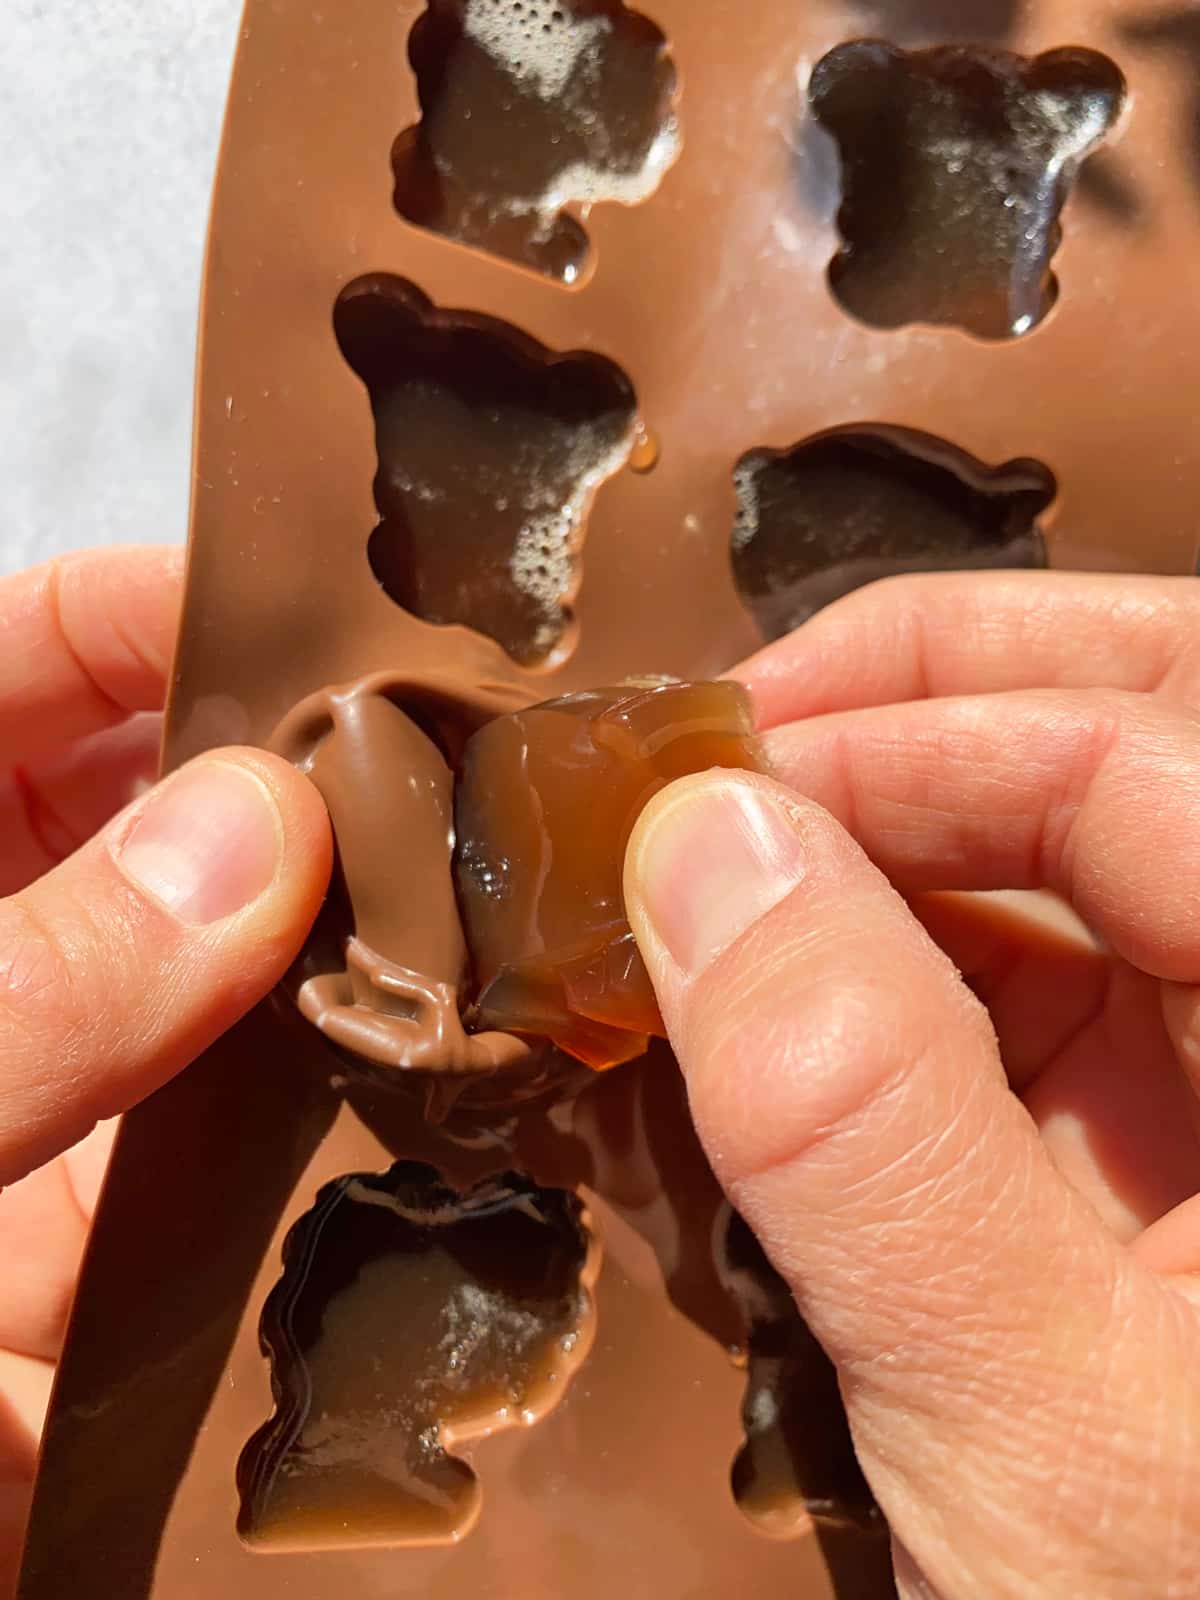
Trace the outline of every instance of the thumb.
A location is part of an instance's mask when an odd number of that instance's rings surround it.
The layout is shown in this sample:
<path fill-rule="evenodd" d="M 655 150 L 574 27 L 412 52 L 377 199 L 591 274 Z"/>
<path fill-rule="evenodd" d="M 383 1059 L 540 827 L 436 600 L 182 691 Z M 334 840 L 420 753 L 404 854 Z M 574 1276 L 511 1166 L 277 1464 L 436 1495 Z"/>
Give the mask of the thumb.
<path fill-rule="evenodd" d="M 643 815 L 626 855 L 626 902 L 687 1082 L 697 1127 L 720 1179 L 788 1281 L 812 1327 L 837 1365 L 861 1461 L 897 1536 L 935 1591 L 945 1595 L 1075 1595 L 1089 1531 L 1150 1520 L 1162 1537 L 1178 1507 L 1146 1508 L 1158 1493 L 1144 1466 L 1171 1459 L 1162 1410 L 1163 1376 L 1196 1356 L 1194 1335 L 1166 1287 L 1136 1266 L 1052 1167 L 1029 1116 L 1008 1089 L 987 1015 L 885 880 L 827 813 L 765 779 L 717 772 L 682 781 L 660 794 Z M 1116 1493 L 1126 1467 L 1137 1496 L 1113 1525 L 1098 1498 Z M 1138 1537 L 1127 1544 L 1137 1582 L 1145 1582 L 1147 1548 Z M 1179 1426 L 1197 1426 L 1197 1404 L 1181 1392 Z M 1134 1586 L 1089 1588 L 1092 1595 L 1160 1592 Z M 1047 1569 L 1065 1575 L 1064 1587 L 1046 1586 Z M 1111 1551 L 1096 1556 L 1111 1577 Z"/>
<path fill-rule="evenodd" d="M 287 763 L 259 751 L 237 750 L 205 756 L 169 777 L 115 818 L 78 852 L 22 893 L 0 902 L 0 1184 L 12 1181 L 77 1141 L 96 1121 L 127 1109 L 185 1065 L 274 986 L 295 956 L 327 887 L 332 848 L 326 812 L 314 788 Z"/>

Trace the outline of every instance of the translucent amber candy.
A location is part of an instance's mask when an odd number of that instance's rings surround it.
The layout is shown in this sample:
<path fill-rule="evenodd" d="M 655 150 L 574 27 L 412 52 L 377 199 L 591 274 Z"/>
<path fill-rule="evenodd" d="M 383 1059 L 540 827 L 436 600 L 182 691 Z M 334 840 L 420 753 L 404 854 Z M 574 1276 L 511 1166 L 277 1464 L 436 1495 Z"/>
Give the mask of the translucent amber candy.
<path fill-rule="evenodd" d="M 472 1027 L 543 1036 L 598 1071 L 637 1057 L 664 1028 L 651 984 L 626 918 L 622 889 L 624 851 L 639 814 L 655 793 L 677 778 L 712 768 L 763 769 L 746 692 L 733 682 L 659 683 L 577 694 L 497 719 L 478 732 L 466 747 L 456 798 L 456 882 L 478 989 Z"/>

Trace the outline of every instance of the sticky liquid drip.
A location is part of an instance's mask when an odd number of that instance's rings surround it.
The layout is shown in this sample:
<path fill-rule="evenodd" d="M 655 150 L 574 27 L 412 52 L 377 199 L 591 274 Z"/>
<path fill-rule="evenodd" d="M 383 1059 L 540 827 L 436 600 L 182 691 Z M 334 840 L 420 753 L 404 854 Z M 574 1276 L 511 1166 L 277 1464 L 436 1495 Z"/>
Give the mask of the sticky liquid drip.
<path fill-rule="evenodd" d="M 628 464 L 632 471 L 641 474 L 646 474 L 654 470 L 660 458 L 660 446 L 658 440 L 639 419 L 635 431 L 633 445 L 629 455 Z"/>
<path fill-rule="evenodd" d="M 730 1212 L 720 1242 L 721 1271 L 746 1320 L 745 1368 L 748 1380 L 742 1418 L 747 1438 L 734 1463 L 731 1479 L 734 1495 L 743 1513 L 766 1534 L 778 1538 L 799 1537 L 815 1523 L 882 1532 L 882 1519 L 858 1463 L 840 1404 L 835 1370 L 802 1319 L 791 1294 L 741 1217 Z"/>

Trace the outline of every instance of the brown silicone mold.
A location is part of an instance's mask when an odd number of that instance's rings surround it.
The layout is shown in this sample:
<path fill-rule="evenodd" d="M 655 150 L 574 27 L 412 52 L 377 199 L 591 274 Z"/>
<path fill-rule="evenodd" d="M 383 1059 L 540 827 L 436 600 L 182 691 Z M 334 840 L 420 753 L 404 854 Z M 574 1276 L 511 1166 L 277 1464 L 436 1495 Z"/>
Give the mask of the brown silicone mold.
<path fill-rule="evenodd" d="M 893 571 L 1009 564 L 1187 574 L 1197 570 L 1200 443 L 1188 403 L 1200 369 L 1200 200 L 1195 28 L 1175 9 L 1131 0 L 645 0 L 390 0 L 249 0 L 229 108 L 205 290 L 186 615 L 170 708 L 166 763 L 228 741 L 274 746 L 309 771 L 331 805 L 342 858 L 320 926 L 287 986 L 124 1123 L 89 1249 L 51 1412 L 20 1592 L 21 1600 L 301 1600 L 343 1593 L 431 1600 L 726 1600 L 732 1595 L 879 1600 L 892 1592 L 887 1533 L 855 1461 L 831 1369 L 707 1169 L 666 1047 L 598 1076 L 556 1050 L 472 1030 L 451 868 L 455 763 L 490 717 L 630 679 L 705 679 L 855 585 Z"/>

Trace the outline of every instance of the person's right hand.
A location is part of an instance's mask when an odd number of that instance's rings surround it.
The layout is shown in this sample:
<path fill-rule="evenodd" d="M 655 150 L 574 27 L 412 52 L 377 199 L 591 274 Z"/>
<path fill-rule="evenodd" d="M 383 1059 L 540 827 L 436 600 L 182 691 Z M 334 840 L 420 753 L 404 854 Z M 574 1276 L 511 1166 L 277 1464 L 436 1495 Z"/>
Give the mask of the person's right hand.
<path fill-rule="evenodd" d="M 660 794 L 641 819 L 626 860 L 626 902 L 688 1084 L 696 1124 L 729 1196 L 755 1229 L 837 1367 L 858 1453 L 893 1530 L 899 1590 L 910 1600 L 1196 1600 L 1200 1584 L 1200 583 L 1042 574 L 895 579 L 842 601 L 744 667 L 782 784 L 730 772 L 691 777 Z M 1096 938 L 1063 931 L 959 891 L 1039 888 L 1067 897 Z"/>

